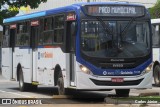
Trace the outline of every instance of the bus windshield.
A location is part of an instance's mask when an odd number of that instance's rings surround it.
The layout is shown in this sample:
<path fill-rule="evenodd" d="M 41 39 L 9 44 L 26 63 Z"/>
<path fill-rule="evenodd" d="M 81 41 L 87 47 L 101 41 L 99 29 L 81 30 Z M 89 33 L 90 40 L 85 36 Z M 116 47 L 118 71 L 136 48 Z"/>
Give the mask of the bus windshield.
<path fill-rule="evenodd" d="M 148 53 L 149 55 L 150 47 L 150 37 L 149 22 L 145 21 L 134 21 L 128 26 L 127 26 L 130 21 L 131 20 L 125 21 L 102 21 L 105 23 L 103 26 L 101 22 L 97 20 L 93 21 L 89 20 L 85 21 L 82 21 L 81 26 L 81 49 L 82 53 L 88 56 L 93 57 L 98 57 L 102 58 L 106 57 L 107 58 L 111 57 L 118 58 L 132 58 L 146 56 Z M 107 25 L 107 29 L 109 29 L 112 33 L 105 31 L 104 26 L 105 25 Z M 126 26 L 128 27 L 126 31 Z"/>

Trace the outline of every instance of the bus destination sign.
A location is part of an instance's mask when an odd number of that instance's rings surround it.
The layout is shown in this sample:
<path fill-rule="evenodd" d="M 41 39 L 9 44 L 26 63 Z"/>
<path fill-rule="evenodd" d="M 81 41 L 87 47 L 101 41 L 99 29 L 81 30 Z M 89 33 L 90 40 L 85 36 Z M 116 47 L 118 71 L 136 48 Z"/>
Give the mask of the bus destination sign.
<path fill-rule="evenodd" d="M 121 16 L 119 17 L 123 16 L 126 17 L 126 16 L 131 17 L 136 16 L 134 17 L 142 16 L 144 15 L 144 11 L 145 11 L 143 6 L 123 6 L 117 5 L 119 6 L 115 5 L 99 5 L 101 6 L 97 5 L 93 5 L 91 6 L 84 6 L 84 10 L 87 15 L 94 16 Z"/>

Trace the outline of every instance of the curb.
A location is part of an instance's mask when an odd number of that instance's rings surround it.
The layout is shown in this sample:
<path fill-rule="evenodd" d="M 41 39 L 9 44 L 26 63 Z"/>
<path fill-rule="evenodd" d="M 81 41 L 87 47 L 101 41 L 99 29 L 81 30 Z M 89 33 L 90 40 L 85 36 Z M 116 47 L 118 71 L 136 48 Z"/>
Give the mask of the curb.
<path fill-rule="evenodd" d="M 146 93 L 140 93 L 139 96 L 140 97 L 153 96 L 159 96 L 160 94 L 159 92 L 150 92 Z"/>
<path fill-rule="evenodd" d="M 64 99 L 73 98 L 73 96 L 67 95 L 53 95 L 52 98 L 55 99 Z"/>

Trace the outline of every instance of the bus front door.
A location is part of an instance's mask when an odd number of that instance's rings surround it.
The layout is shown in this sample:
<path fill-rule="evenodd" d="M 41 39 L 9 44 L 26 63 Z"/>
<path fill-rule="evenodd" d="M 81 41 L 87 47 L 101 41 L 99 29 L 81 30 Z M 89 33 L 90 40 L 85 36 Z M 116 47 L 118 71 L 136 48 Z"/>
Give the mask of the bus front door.
<path fill-rule="evenodd" d="M 32 77 L 32 82 L 35 81 L 37 81 L 37 55 L 38 57 L 37 48 L 38 43 L 37 40 L 38 40 L 39 26 L 38 25 L 36 26 L 31 26 L 31 41 L 32 55 L 32 61 L 31 59 L 32 63 L 31 61 L 32 65 L 32 75 L 31 73 Z"/>
<path fill-rule="evenodd" d="M 76 80 L 75 82 L 76 78 L 75 65 L 76 58 L 75 57 L 75 44 L 76 38 L 75 40 L 76 36 L 76 28 L 75 30 L 76 26 L 76 22 L 74 21 L 68 21 L 67 24 L 67 30 L 66 34 L 69 35 L 66 37 L 69 37 L 67 41 L 67 42 L 69 45 L 68 44 L 69 50 L 68 64 L 69 63 L 67 68 L 69 68 L 68 71 L 70 72 L 67 73 L 69 78 L 69 85 L 72 86 L 76 86 Z"/>
<path fill-rule="evenodd" d="M 6 39 L 4 40 L 7 40 L 8 46 L 7 44 L 8 47 L 7 48 L 3 48 L 2 51 L 2 57 L 3 55 L 2 60 L 2 75 L 6 78 L 11 80 L 14 79 L 15 75 L 14 74 L 16 73 L 13 73 L 13 59 L 14 61 L 13 57 L 15 44 L 15 38 L 16 30 L 14 27 L 13 29 L 11 28 L 9 32 L 9 34 L 6 38 L 5 36 Z"/>
<path fill-rule="evenodd" d="M 12 53 L 11 51 L 12 55 L 10 56 L 12 57 L 11 60 L 12 64 L 11 67 L 11 71 L 12 73 L 11 74 L 12 78 L 10 79 L 15 79 L 16 75 L 17 74 L 12 72 L 17 70 L 13 70 L 14 62 L 14 56 L 13 58 L 15 51 L 14 47 L 15 49 L 15 41 L 16 29 L 11 29 L 10 32 L 10 45 Z"/>

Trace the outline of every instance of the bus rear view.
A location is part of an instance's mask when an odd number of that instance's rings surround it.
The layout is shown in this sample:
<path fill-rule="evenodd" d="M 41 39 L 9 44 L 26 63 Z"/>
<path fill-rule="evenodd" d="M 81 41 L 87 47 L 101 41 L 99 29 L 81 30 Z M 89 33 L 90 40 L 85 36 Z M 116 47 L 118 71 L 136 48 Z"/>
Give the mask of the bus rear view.
<path fill-rule="evenodd" d="M 100 4 L 86 5 L 82 6 L 81 21 L 80 34 L 80 38 L 79 43 L 80 45 L 77 50 L 79 54 L 77 55 L 77 59 L 80 64 L 79 65 L 80 69 L 77 76 L 77 87 L 80 89 L 115 89 L 118 96 L 128 96 L 131 88 L 151 88 L 152 74 L 151 70 L 152 54 L 151 41 L 150 18 L 149 14 L 145 8 L 140 5 L 136 5 L 116 3 L 112 4 Z"/>

